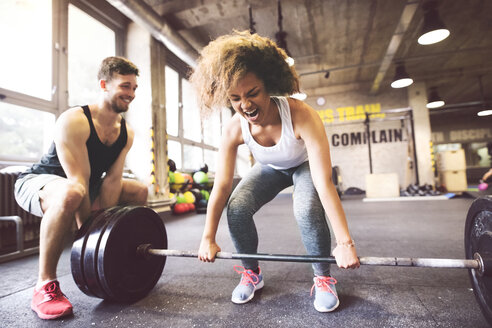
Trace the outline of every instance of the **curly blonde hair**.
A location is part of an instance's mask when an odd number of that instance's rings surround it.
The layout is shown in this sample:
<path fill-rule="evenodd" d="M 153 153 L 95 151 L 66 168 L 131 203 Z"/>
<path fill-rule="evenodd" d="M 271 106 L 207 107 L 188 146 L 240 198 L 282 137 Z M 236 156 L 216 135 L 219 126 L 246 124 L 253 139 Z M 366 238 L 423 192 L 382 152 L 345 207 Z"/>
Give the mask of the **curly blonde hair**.
<path fill-rule="evenodd" d="M 222 36 L 211 42 L 203 49 L 194 71 L 189 78 L 196 91 L 198 104 L 204 115 L 209 114 L 216 109 L 230 106 L 227 94 L 229 89 L 248 73 L 254 73 L 264 84 L 266 90 L 269 95 L 290 95 L 299 91 L 299 78 L 293 66 L 289 66 L 286 61 L 288 57 L 285 51 L 277 46 L 271 39 L 254 34 L 247 31 L 235 31 L 231 34 Z"/>

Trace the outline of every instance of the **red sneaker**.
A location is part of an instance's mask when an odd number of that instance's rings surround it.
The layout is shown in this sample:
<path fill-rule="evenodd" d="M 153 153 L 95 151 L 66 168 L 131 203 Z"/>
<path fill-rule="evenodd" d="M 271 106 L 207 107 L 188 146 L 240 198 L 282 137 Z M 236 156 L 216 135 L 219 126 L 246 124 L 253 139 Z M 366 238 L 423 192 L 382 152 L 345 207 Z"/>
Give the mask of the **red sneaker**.
<path fill-rule="evenodd" d="M 38 291 L 34 290 L 33 296 L 31 304 L 31 309 L 36 312 L 40 319 L 53 319 L 68 315 L 72 313 L 72 305 L 61 291 L 59 286 L 59 282 L 55 280 L 47 283 Z"/>

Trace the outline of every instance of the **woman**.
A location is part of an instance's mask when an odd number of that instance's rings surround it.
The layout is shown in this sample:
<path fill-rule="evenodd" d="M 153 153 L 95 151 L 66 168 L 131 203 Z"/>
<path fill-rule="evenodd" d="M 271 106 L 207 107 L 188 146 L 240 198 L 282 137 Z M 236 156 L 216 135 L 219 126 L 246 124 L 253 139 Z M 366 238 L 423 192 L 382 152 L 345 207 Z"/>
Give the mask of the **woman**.
<path fill-rule="evenodd" d="M 354 243 L 350 235 L 343 209 L 336 190 L 331 180 L 331 164 L 329 146 L 322 121 L 314 110 L 306 104 L 295 99 L 282 97 L 299 91 L 298 73 L 286 63 L 287 54 L 271 40 L 246 31 L 220 37 L 204 48 L 191 79 L 198 95 L 199 106 L 205 113 L 228 106 L 236 112 L 225 128 L 219 149 L 219 161 L 213 189 L 208 204 L 206 222 L 199 250 L 199 259 L 206 262 L 213 262 L 220 248 L 215 239 L 221 214 L 227 201 L 227 215 L 231 237 L 238 253 L 257 253 L 258 237 L 252 215 L 285 188 L 294 184 L 293 201 L 294 214 L 300 228 L 302 240 L 309 255 L 329 256 L 331 248 L 330 230 L 325 218 L 325 212 L 329 218 L 337 244 L 333 252 L 338 266 L 342 268 L 357 268 L 359 264 Z M 314 270 L 315 308 L 321 312 L 333 311 L 339 304 L 335 286 L 336 280 L 330 276 L 330 265 L 325 263 L 313 263 Z M 243 276 L 232 294 L 232 302 L 239 304 L 245 303 L 253 298 L 255 290 L 261 289 L 265 283 L 257 260 L 242 260 L 243 266 L 235 270 Z M 244 143 L 248 146 L 257 162 L 251 170 L 230 195 L 238 146 Z"/>

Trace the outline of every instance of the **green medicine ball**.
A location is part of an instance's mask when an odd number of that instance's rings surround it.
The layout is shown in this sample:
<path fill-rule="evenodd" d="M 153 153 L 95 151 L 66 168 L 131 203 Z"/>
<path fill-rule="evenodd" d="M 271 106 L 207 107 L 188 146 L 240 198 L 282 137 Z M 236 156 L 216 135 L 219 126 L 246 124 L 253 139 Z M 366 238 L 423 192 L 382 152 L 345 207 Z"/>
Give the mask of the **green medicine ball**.
<path fill-rule="evenodd" d="M 207 190 L 200 190 L 201 194 L 202 194 L 203 198 L 204 199 L 208 201 L 209 199 L 210 194 L 209 193 Z"/>
<path fill-rule="evenodd" d="M 193 175 L 193 179 L 196 183 L 201 184 L 209 183 L 208 182 L 208 175 L 200 170 Z"/>

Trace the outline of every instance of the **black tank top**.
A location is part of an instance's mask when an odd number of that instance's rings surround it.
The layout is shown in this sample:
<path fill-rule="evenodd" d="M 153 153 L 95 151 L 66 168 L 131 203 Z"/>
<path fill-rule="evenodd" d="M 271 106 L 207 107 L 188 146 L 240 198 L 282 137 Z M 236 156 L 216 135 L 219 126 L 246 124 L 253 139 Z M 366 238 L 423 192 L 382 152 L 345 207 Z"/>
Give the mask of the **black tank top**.
<path fill-rule="evenodd" d="M 87 105 L 82 107 L 90 126 L 90 135 L 86 143 L 88 152 L 91 171 L 89 186 L 91 188 L 95 187 L 99 182 L 104 172 L 107 172 L 116 160 L 127 142 L 127 132 L 125 120 L 126 119 L 122 118 L 120 132 L 118 139 L 110 146 L 103 144 L 100 140 L 95 129 L 92 119 L 89 107 Z M 19 178 L 28 174 L 52 174 L 67 178 L 66 175 L 60 163 L 57 153 L 55 144 L 53 141 L 47 154 L 43 155 L 39 163 L 32 165 L 32 167 L 20 175 Z"/>

